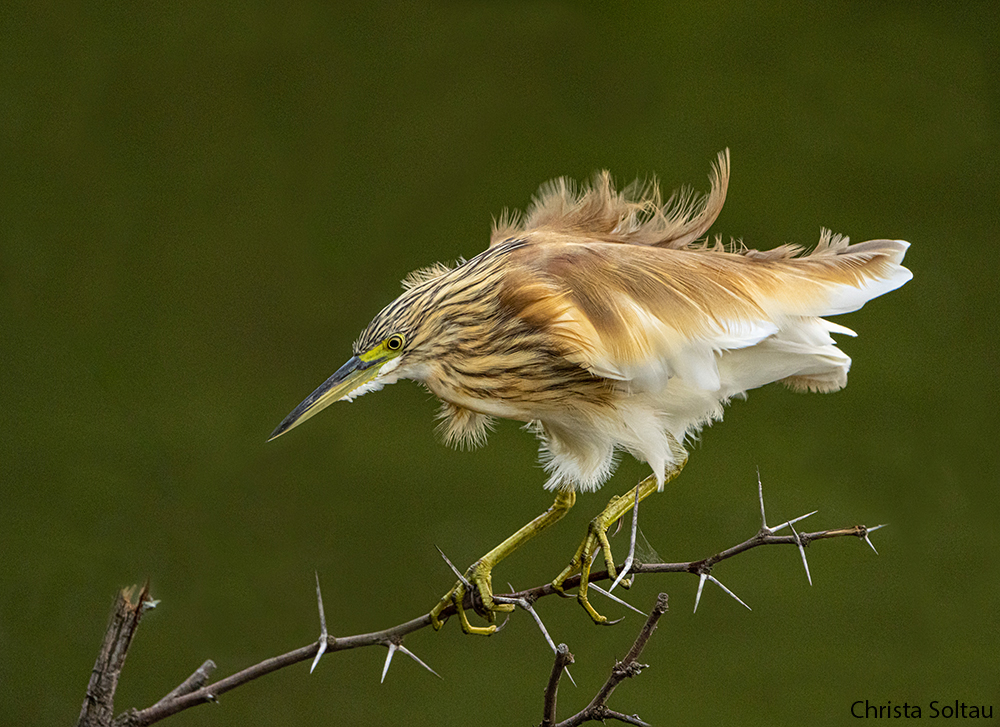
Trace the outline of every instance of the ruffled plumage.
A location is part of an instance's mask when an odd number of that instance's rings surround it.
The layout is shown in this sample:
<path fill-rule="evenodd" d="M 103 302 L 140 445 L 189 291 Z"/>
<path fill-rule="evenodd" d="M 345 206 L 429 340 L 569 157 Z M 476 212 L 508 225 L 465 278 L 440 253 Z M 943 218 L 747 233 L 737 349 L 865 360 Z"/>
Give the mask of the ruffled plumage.
<path fill-rule="evenodd" d="M 830 335 L 854 333 L 822 317 L 858 310 L 866 301 L 900 287 L 913 276 L 901 263 L 909 243 L 878 239 L 850 246 L 848 238 L 822 230 L 817 246 L 807 254 L 792 244 L 762 252 L 704 237 L 725 202 L 729 177 L 729 151 L 721 153 L 711 173 L 711 190 L 702 197 L 683 189 L 663 203 L 656 183 L 635 183 L 618 193 L 604 171 L 583 189 L 562 178 L 542 186 L 525 215 L 506 214 L 495 224 L 489 250 L 452 268 L 439 265 L 413 273 L 404 281 L 405 293 L 374 320 L 354 348 L 360 354 L 394 331 L 406 331 L 408 345 L 390 379 L 410 377 L 422 382 L 443 401 L 441 431 L 447 444 L 471 446 L 483 443 L 494 416 L 529 422 L 539 437 L 550 487 L 594 489 L 614 470 L 616 451 L 626 451 L 650 464 L 658 478 L 683 455 L 678 445 L 720 416 L 729 399 L 776 381 L 796 391 L 834 391 L 845 386 L 851 361 Z"/>

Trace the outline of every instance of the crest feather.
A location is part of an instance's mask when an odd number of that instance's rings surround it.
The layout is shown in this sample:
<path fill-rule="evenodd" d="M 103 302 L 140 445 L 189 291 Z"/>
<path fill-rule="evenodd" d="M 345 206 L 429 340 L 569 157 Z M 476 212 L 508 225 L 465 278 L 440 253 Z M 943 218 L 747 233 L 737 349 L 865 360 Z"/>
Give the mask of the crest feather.
<path fill-rule="evenodd" d="M 589 185 L 579 189 L 574 181 L 564 177 L 542 184 L 524 217 L 506 211 L 494 224 L 491 246 L 511 237 L 524 235 L 536 231 L 554 232 L 601 241 L 679 249 L 688 247 L 705 234 L 720 212 L 724 203 L 729 179 L 729 149 L 719 154 L 711 175 L 711 190 L 705 195 L 699 195 L 687 188 L 675 191 L 664 204 L 656 180 L 645 182 L 635 181 L 620 192 L 615 189 L 608 171 L 597 173 Z"/>
<path fill-rule="evenodd" d="M 409 290 L 421 284 L 438 278 L 453 269 L 453 267 L 443 263 L 438 262 L 426 267 L 420 268 L 411 272 L 402 280 L 401 284 L 404 290 Z"/>

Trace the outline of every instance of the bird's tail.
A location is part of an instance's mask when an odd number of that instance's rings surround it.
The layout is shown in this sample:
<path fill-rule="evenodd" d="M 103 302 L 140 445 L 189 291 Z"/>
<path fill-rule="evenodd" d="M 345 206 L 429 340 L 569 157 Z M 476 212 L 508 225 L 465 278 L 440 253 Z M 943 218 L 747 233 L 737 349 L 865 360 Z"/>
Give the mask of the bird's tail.
<path fill-rule="evenodd" d="M 912 278 L 912 273 L 901 264 L 910 243 L 898 240 L 873 240 L 849 246 L 847 239 L 824 230 L 818 247 L 808 255 L 787 259 L 784 277 L 787 286 L 773 292 L 771 302 L 786 297 L 779 305 L 785 312 L 777 331 L 753 347 L 726 352 L 719 361 L 722 379 L 731 391 L 743 391 L 777 381 L 796 391 L 831 392 L 846 386 L 851 358 L 839 348 L 831 334 L 856 335 L 851 329 L 823 318 L 857 310 L 870 300 L 900 287 Z"/>
<path fill-rule="evenodd" d="M 824 310 L 818 315 L 835 315 L 857 310 L 870 300 L 900 287 L 913 278 L 911 271 L 901 264 L 910 243 L 900 240 L 872 240 L 853 245 L 848 244 L 848 238 L 832 234 L 827 230 L 823 230 L 819 244 L 813 252 L 799 259 L 805 264 L 818 263 L 827 267 L 831 274 L 825 277 L 830 286 L 828 299 Z"/>

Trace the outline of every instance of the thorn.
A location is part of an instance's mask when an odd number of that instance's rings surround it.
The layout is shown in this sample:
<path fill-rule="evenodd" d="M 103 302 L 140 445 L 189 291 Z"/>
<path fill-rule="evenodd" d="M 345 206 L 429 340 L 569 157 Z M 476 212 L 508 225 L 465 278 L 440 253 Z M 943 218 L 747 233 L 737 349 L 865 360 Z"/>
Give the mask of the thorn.
<path fill-rule="evenodd" d="M 323 601 L 321 591 L 318 575 L 318 571 L 315 572 L 316 588 L 319 616 L 321 624 L 321 633 L 324 637 L 328 634 Z"/>
<path fill-rule="evenodd" d="M 550 636 L 540 617 L 530 603 L 525 598 L 517 598 L 494 595 L 493 600 L 500 603 L 510 603 L 518 606 L 527 612 L 533 617 L 548 645 L 555 653 L 557 648 L 554 642 Z M 512 592 L 515 589 L 511 588 Z"/>
<path fill-rule="evenodd" d="M 456 567 L 445 554 L 441 548 L 435 545 L 436 548 L 443 559 L 446 563 L 456 575 L 461 583 L 468 589 L 471 589 L 471 585 L 465 577 Z"/>
<path fill-rule="evenodd" d="M 564 667 L 563 670 L 566 675 L 569 679 L 575 688 L 576 687 L 577 687 L 575 680 L 572 676 L 568 669 L 568 667 Z"/>
<path fill-rule="evenodd" d="M 327 649 L 328 643 L 324 637 L 319 643 L 319 647 L 313 662 L 310 668 L 310 675 L 314 671 L 320 659 Z"/>
<path fill-rule="evenodd" d="M 610 596 L 610 592 L 614 590 L 625 577 L 628 573 L 633 563 L 633 553 L 630 552 L 616 578 L 606 593 Z"/>
<path fill-rule="evenodd" d="M 590 561 L 592 567 L 596 560 L 598 556 L 601 552 L 603 548 L 603 545 L 598 545 L 594 550 L 591 556 L 591 560 Z"/>
<path fill-rule="evenodd" d="M 766 532 L 770 532 L 768 526 L 767 528 L 763 494 L 762 485 L 760 474 L 759 466 L 757 467 L 758 491 L 762 523 L 761 529 Z"/>
<path fill-rule="evenodd" d="M 811 576 L 803 543 L 800 536 L 790 521 L 789 524 L 793 533 L 795 540 L 800 553 L 810 587 L 812 584 Z"/>
<path fill-rule="evenodd" d="M 878 555 L 878 551 L 877 550 L 870 539 L 867 533 L 866 533 L 864 537 L 865 540 L 875 553 L 877 555 Z"/>
<path fill-rule="evenodd" d="M 152 599 L 147 596 L 141 603 L 140 606 L 142 613 L 144 613 L 149 610 L 155 609 L 161 602 L 161 599 Z"/>
<path fill-rule="evenodd" d="M 818 510 L 816 510 L 806 514 L 790 520 L 770 530 L 771 534 L 777 532 L 798 522 L 818 513 Z"/>
<path fill-rule="evenodd" d="M 381 676 L 380 683 L 383 683 L 395 652 L 398 647 L 394 642 L 387 643 L 388 651 Z"/>
<path fill-rule="evenodd" d="M 717 585 L 729 595 L 749 610 L 753 611 L 747 604 L 734 593 L 720 582 L 720 581 L 710 574 L 706 574 L 708 579 L 715 583 Z"/>
<path fill-rule="evenodd" d="M 818 513 L 818 510 L 815 510 L 808 513 L 798 517 L 791 520 L 786 523 L 790 526 L 798 522 Z"/>
<path fill-rule="evenodd" d="M 634 557 L 637 537 L 637 522 L 639 503 L 639 490 L 637 486 L 636 491 L 635 500 L 632 511 L 632 517 L 630 543 L 628 554 L 621 570 L 608 590 L 610 596 L 610 591 L 613 591 L 630 570 L 634 561 Z"/>
<path fill-rule="evenodd" d="M 531 602 L 524 598 L 518 598 L 493 595 L 494 601 L 502 603 L 513 603 L 529 613 L 533 617 L 548 645 L 552 649 L 554 653 L 558 654 L 558 649 L 547 630 L 539 615 L 533 606 Z M 577 686 L 567 667 L 564 671 L 575 686 Z M 508 583 L 511 592 L 516 592 L 512 584 Z M 510 615 L 504 623 L 505 626 Z"/>
<path fill-rule="evenodd" d="M 647 616 L 647 614 L 606 590 L 599 586 L 591 582 L 588 587 L 591 588 L 612 600 L 626 607 L 643 616 Z"/>
<path fill-rule="evenodd" d="M 708 572 L 704 572 L 700 574 L 699 583 L 697 591 L 695 604 L 693 613 L 696 613 L 701 599 L 704 584 L 708 576 Z"/>
<path fill-rule="evenodd" d="M 403 645 L 397 645 L 398 650 L 408 656 L 428 671 L 440 679 L 444 679 L 439 674 Z"/>
<path fill-rule="evenodd" d="M 310 669 L 310 673 L 313 673 L 320 659 L 327 649 L 328 643 L 328 632 L 325 617 L 324 607 L 318 575 L 318 571 L 315 572 L 316 584 L 316 588 L 319 616 L 321 624 L 321 633 L 319 639 L 319 648 Z"/>
<path fill-rule="evenodd" d="M 888 525 L 883 523 L 873 527 L 857 526 L 863 530 L 862 537 L 877 555 L 879 554 L 869 537 L 870 533 L 874 532 Z"/>

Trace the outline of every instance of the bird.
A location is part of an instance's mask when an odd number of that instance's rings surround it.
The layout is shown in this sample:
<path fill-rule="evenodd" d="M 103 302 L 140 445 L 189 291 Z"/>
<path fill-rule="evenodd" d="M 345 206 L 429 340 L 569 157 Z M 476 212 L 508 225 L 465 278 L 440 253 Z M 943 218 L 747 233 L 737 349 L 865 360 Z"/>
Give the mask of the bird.
<path fill-rule="evenodd" d="M 488 249 L 452 265 L 436 264 L 407 275 L 401 295 L 380 311 L 354 342 L 351 358 L 280 422 L 269 439 L 283 435 L 336 401 L 350 401 L 402 379 L 416 380 L 441 401 L 439 430 L 446 445 L 481 446 L 497 418 L 520 421 L 538 438 L 546 488 L 557 493 L 552 506 L 477 561 L 431 611 L 433 626 L 440 629 L 444 610 L 454 607 L 465 633 L 493 634 L 495 615 L 514 607 L 493 600 L 491 571 L 504 557 L 565 515 L 581 492 L 595 491 L 611 476 L 622 452 L 647 463 L 653 472 L 625 496 L 615 498 L 591 523 L 583 543 L 552 584 L 559 592 L 569 575 L 581 574 L 577 599 L 596 623 L 608 623 L 590 604 L 587 591 L 591 563 L 600 548 L 612 576 L 616 571 L 606 533 L 629 509 L 676 477 L 687 461 L 687 445 L 706 426 L 722 418 L 725 404 L 751 390 L 777 381 L 797 392 L 832 392 L 845 387 L 852 358 L 839 348 L 832 334 L 854 336 L 854 331 L 824 318 L 858 310 L 868 301 L 898 288 L 913 277 L 902 261 L 910 243 L 883 238 L 851 245 L 849 239 L 822 228 L 817 246 L 808 251 L 791 243 L 761 251 L 708 232 L 724 205 L 730 180 L 730 156 L 727 148 L 714 161 L 705 195 L 684 187 L 663 200 L 655 179 L 617 189 L 608 171 L 597 172 L 584 186 L 562 177 L 542 185 L 524 214 L 506 212 L 494 221 Z M 472 591 L 477 611 L 489 620 L 488 626 L 472 625 L 462 604 Z"/>

